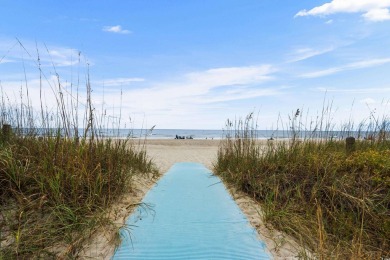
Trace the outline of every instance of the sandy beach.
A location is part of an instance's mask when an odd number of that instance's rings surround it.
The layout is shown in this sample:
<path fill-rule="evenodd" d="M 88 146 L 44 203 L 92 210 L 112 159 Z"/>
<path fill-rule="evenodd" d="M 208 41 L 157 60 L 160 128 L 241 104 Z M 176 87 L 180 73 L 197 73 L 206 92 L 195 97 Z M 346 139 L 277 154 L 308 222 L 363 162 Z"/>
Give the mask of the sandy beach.
<path fill-rule="evenodd" d="M 218 149 L 220 142 L 219 140 L 183 140 L 151 139 L 133 143 L 136 147 L 141 148 L 145 147 L 148 155 L 153 161 L 162 175 L 167 172 L 172 165 L 178 162 L 195 162 L 204 164 L 208 169 L 213 170 L 213 163 L 216 163 Z M 264 224 L 262 218 L 262 213 L 260 205 L 251 198 L 231 187 L 226 187 L 238 205 L 247 217 L 251 225 L 257 230 L 259 238 L 265 242 L 268 249 L 274 259 L 291 259 L 297 257 L 299 250 L 299 246 L 290 238 Z M 123 225 L 126 219 L 137 203 L 141 202 L 144 196 L 157 180 L 151 180 L 147 177 L 142 178 L 137 178 L 134 183 L 134 188 L 114 206 L 110 213 L 110 218 L 119 226 Z M 112 256 L 114 248 L 112 245 L 113 235 L 113 229 L 103 231 L 99 232 L 93 236 L 90 242 L 82 253 L 81 257 L 89 258 L 108 259 Z"/>
<path fill-rule="evenodd" d="M 213 164 L 216 161 L 218 148 L 220 141 L 218 140 L 203 140 L 195 139 L 175 140 L 159 139 L 161 140 L 151 139 L 145 142 L 148 156 L 155 162 L 161 173 L 166 173 L 174 163 L 181 162 L 196 162 L 204 164 L 208 169 L 212 170 Z"/>

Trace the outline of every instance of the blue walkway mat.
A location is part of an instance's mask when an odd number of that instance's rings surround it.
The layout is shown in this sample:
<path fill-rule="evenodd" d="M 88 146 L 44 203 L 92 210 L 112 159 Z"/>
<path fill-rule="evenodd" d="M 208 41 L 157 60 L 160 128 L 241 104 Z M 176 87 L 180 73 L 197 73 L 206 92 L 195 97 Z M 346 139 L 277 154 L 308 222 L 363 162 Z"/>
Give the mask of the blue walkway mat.
<path fill-rule="evenodd" d="M 271 259 L 264 243 L 257 238 L 256 231 L 252 228 L 244 215 L 226 190 L 220 179 L 215 176 L 201 164 L 193 163 L 176 163 L 147 194 L 142 202 L 146 205 L 137 208 L 127 221 L 130 230 L 121 230 L 122 243 L 115 253 L 112 259 L 140 259 L 144 260 L 187 259 Z"/>

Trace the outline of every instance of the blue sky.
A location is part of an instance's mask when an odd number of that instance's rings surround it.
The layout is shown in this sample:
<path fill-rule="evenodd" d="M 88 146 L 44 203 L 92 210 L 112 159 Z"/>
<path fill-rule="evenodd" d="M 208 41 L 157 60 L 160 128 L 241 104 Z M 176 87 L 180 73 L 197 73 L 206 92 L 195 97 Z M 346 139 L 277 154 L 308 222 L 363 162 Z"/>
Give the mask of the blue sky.
<path fill-rule="evenodd" d="M 56 80 L 56 71 L 60 76 L 61 85 L 70 92 L 70 85 L 76 86 L 80 76 L 80 91 L 83 87 L 88 63 L 95 104 L 97 112 L 104 105 L 108 112 L 118 116 L 121 105 L 122 125 L 131 119 L 133 127 L 180 128 L 209 129 L 222 129 L 227 118 L 239 118 L 252 111 L 259 112 L 259 129 L 275 128 L 279 115 L 286 120 L 290 114 L 299 107 L 313 119 L 321 111 L 324 98 L 333 103 L 333 122 L 337 124 L 351 119 L 357 122 L 367 118 L 373 113 L 377 116 L 388 113 L 390 104 L 390 0 L 246 0 L 180 1 L 176 0 L 154 1 L 96 1 L 0 0 L 2 12 L 0 19 L 0 79 L 3 92 L 11 99 L 19 95 L 20 87 L 27 81 L 33 105 L 39 107 L 39 72 L 37 66 L 37 48 L 46 80 L 43 84 L 47 108 L 55 105 L 50 88 Z M 81 65 L 77 63 L 81 51 Z M 22 48 L 16 39 L 21 40 Z M 82 94 L 80 100 L 86 99 Z"/>

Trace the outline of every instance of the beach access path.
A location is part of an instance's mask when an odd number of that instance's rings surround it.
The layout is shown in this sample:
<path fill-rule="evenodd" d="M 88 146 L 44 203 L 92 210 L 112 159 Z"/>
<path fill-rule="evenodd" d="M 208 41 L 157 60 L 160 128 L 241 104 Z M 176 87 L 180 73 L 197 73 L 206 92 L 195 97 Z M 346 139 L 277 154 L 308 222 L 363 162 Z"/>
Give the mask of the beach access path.
<path fill-rule="evenodd" d="M 201 139 L 149 139 L 147 140 L 133 140 L 133 145 L 137 148 L 146 148 L 147 156 L 151 158 L 158 168 L 162 176 L 176 163 L 185 162 L 193 162 L 202 164 L 211 171 L 213 170 L 213 165 L 216 161 L 220 140 Z M 271 254 L 274 259 L 296 259 L 301 249 L 295 241 L 289 237 L 265 225 L 262 219 L 262 211 L 259 204 L 245 194 L 230 187 L 225 186 L 233 198 L 252 226 L 256 229 L 258 238 L 266 244 L 267 249 Z M 128 206 L 132 204 L 140 203 L 145 196 L 158 180 L 152 181 L 147 178 L 139 178 L 134 181 L 134 188 L 118 204 L 113 206 L 111 217 L 115 223 L 120 226 L 124 224 L 134 208 Z M 81 254 L 81 258 L 89 259 L 93 258 L 98 259 L 111 259 L 114 253 L 114 246 L 112 246 L 112 233 L 116 230 L 112 229 L 95 235 Z"/>
<path fill-rule="evenodd" d="M 168 139 L 150 139 L 145 141 L 145 145 L 148 156 L 152 159 L 159 169 L 161 173 L 166 173 L 175 163 L 184 162 L 192 162 L 201 163 L 211 171 L 213 171 L 213 165 L 217 159 L 218 150 L 221 140 L 199 139 L 186 139 L 182 140 Z M 272 255 L 274 259 L 292 259 L 296 257 L 301 249 L 293 239 L 277 231 L 267 228 L 262 219 L 262 213 L 260 205 L 255 201 L 243 193 L 231 187 L 226 187 L 237 204 L 246 216 L 252 226 L 257 230 L 259 239 L 265 242 L 267 248 Z M 267 140 L 259 140 L 259 145 L 266 146 Z"/>
<path fill-rule="evenodd" d="M 116 251 L 113 260 L 122 259 L 162 260 L 185 259 L 224 259 L 239 260 L 244 259 L 251 260 L 270 259 L 270 255 L 267 250 L 264 242 L 259 239 L 254 228 L 250 226 L 245 216 L 231 197 L 218 177 L 212 174 L 203 164 L 190 162 L 181 162 L 173 165 L 169 170 L 147 194 L 143 200 L 144 205 L 139 206 L 128 219 L 127 223 L 131 228 L 130 233 L 125 229 L 121 230 L 122 243 Z"/>

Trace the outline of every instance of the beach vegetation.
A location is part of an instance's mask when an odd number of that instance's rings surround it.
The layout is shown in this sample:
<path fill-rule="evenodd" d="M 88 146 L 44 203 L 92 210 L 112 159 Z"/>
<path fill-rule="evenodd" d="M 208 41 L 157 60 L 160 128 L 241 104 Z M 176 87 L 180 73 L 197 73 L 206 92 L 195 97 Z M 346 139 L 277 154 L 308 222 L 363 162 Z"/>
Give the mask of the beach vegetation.
<path fill-rule="evenodd" d="M 92 92 L 88 74 L 85 87 L 86 93 L 82 97 L 77 89 L 66 89 L 57 74 L 57 85 L 51 84 L 57 106 L 48 108 L 42 94 L 40 100 L 40 110 L 33 106 L 29 94 L 29 86 L 21 87 L 19 100 L 13 101 L 3 92 L 1 93 L 0 118 L 2 129 L 0 136 L 0 259 L 37 259 L 76 258 L 85 241 L 99 229 L 115 225 L 106 214 L 112 205 L 124 194 L 129 192 L 132 188 L 134 176 L 147 174 L 151 178 L 159 174 L 143 149 L 136 148 L 130 139 L 114 140 L 103 138 L 99 131 L 107 126 L 102 123 L 105 115 L 96 113 L 91 96 Z M 37 70 L 41 79 L 40 90 L 46 79 L 41 68 L 38 64 Z"/>
<path fill-rule="evenodd" d="M 252 113 L 243 119 L 227 122 L 226 127 L 227 137 L 221 141 L 217 160 L 214 171 L 227 183 L 244 192 L 262 205 L 264 219 L 268 226 L 279 230 L 293 237 L 306 250 L 312 254 L 302 253 L 301 257 L 320 259 L 386 259 L 390 257 L 390 123 L 389 117 L 373 118 L 353 127 L 353 123 L 336 127 L 325 113 L 309 127 L 304 124 L 307 120 L 303 120 L 299 109 L 290 115 L 287 131 L 289 138 L 268 140 L 265 145 L 257 137 L 257 122 Z M 346 137 L 354 137 L 351 148 L 346 145 Z"/>

